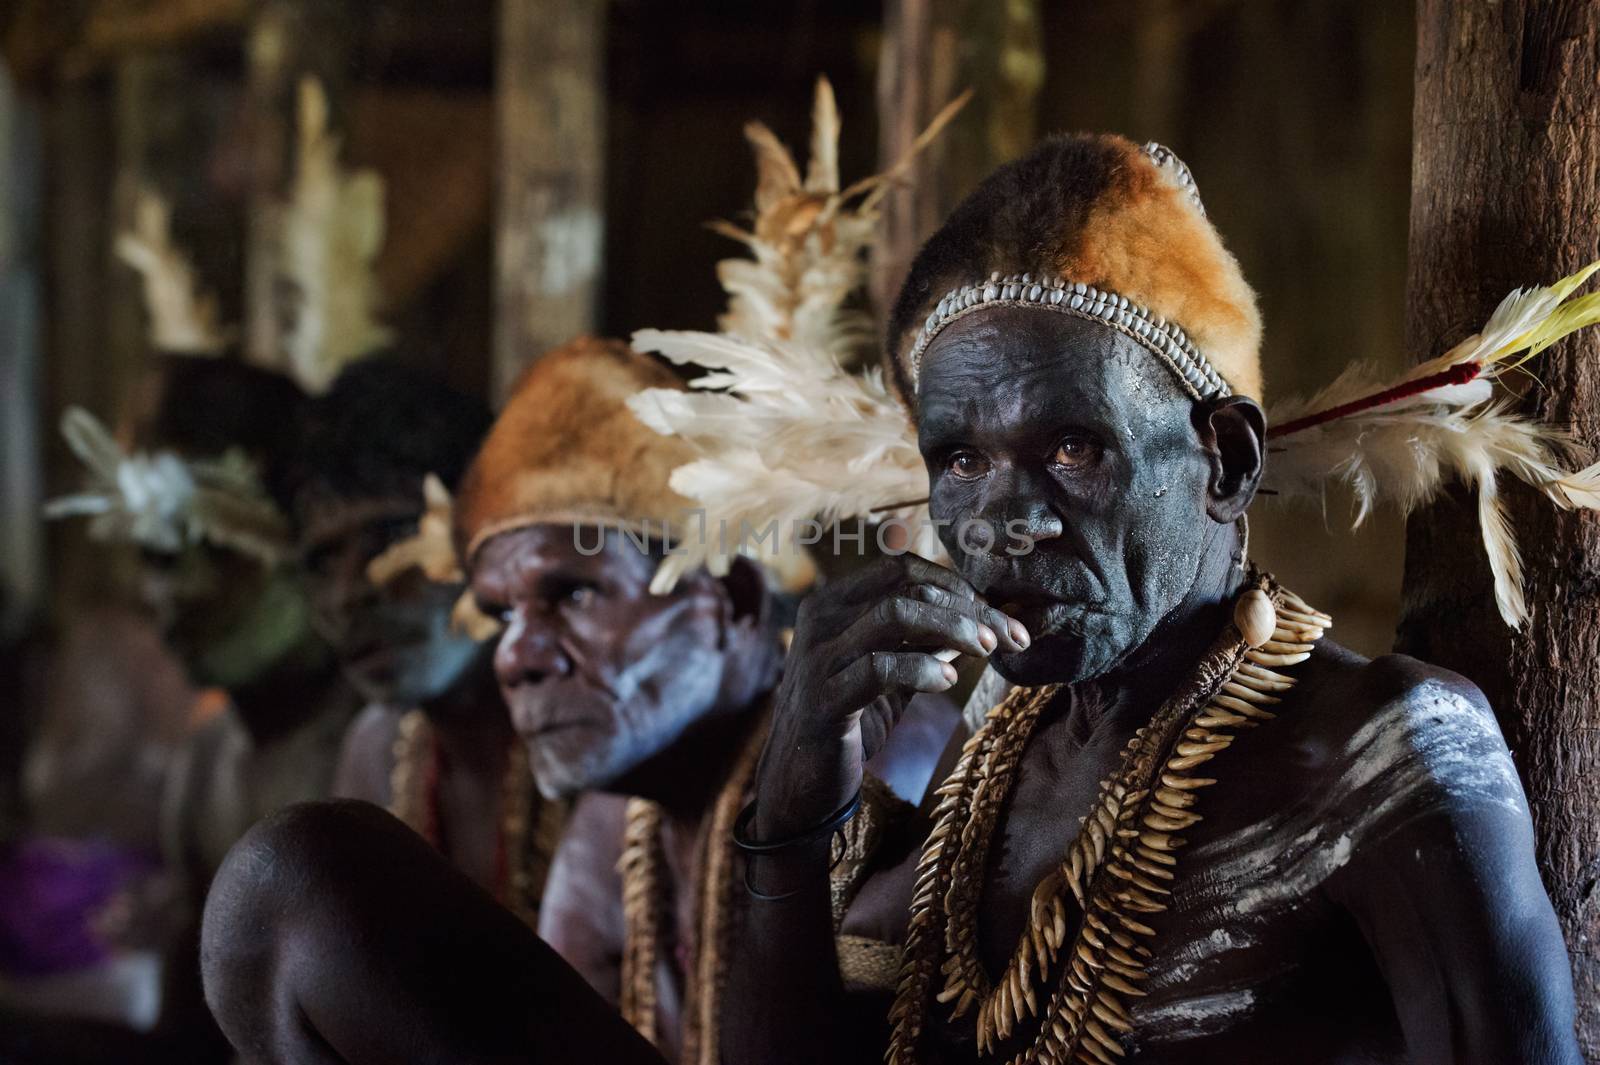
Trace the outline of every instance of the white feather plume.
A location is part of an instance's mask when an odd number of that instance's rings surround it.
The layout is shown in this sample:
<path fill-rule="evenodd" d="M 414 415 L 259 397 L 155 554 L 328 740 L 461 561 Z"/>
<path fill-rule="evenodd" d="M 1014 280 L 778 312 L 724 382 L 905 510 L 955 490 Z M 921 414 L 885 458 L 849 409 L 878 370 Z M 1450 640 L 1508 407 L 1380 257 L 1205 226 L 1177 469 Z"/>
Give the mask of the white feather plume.
<path fill-rule="evenodd" d="M 388 344 L 393 335 L 378 319 L 380 296 L 373 270 L 384 240 L 385 198 L 383 181 L 374 171 L 347 172 L 339 163 L 340 141 L 328 128 L 328 106 L 325 91 L 315 79 L 306 78 L 299 86 L 297 163 L 290 196 L 279 217 L 281 269 L 293 292 L 284 344 L 288 373 L 313 395 L 323 393 L 344 367 Z"/>
<path fill-rule="evenodd" d="M 787 148 L 763 124 L 751 122 L 745 131 L 756 155 L 755 219 L 751 230 L 716 222 L 712 228 L 746 244 L 754 258 L 720 262 L 717 274 L 730 298 L 717 333 L 641 330 L 632 336 L 635 348 L 708 371 L 690 382 L 691 391 L 650 389 L 629 400 L 635 415 L 660 434 L 681 436 L 699 457 L 673 471 L 670 487 L 703 507 L 701 530 L 692 531 L 657 571 L 652 591 L 667 591 L 681 575 L 703 564 L 722 574 L 735 554 L 753 555 L 784 570 L 797 552 L 795 538 L 818 535 L 826 525 L 853 518 L 907 521 L 919 534 L 914 548 L 931 554 L 937 545 L 921 515 L 928 483 L 913 425 L 876 370 L 858 373 L 848 370 L 873 334 L 868 317 L 848 304 L 866 285 L 866 252 L 876 234 L 881 196 L 967 101 L 969 93 L 948 105 L 890 170 L 841 189 L 837 155 L 839 118 L 831 85 L 819 78 L 814 99 L 811 156 L 804 178 Z"/>
<path fill-rule="evenodd" d="M 717 325 L 723 333 L 777 343 L 792 343 L 829 355 L 841 365 L 853 365 L 874 341 L 872 321 L 864 308 L 849 305 L 865 285 L 868 267 L 866 253 L 877 232 L 882 192 L 965 103 L 965 95 L 941 112 L 903 159 L 885 173 L 842 188 L 838 164 L 838 141 L 841 124 L 833 91 L 827 78 L 818 78 L 814 96 L 810 158 L 804 178 L 788 148 L 763 124 L 751 121 L 744 130 L 758 164 L 753 223 L 748 230 L 727 222 L 712 223 L 712 229 L 745 244 L 754 258 L 720 261 L 716 273 L 730 300 Z"/>
<path fill-rule="evenodd" d="M 288 555 L 288 524 L 264 491 L 252 463 L 239 451 L 231 450 L 216 458 L 188 460 L 170 451 L 128 454 L 99 420 L 82 408 L 71 407 L 64 413 L 61 428 L 68 445 L 88 469 L 89 483 L 84 491 L 46 502 L 43 513 L 50 519 L 80 516 L 91 517 L 90 533 L 95 539 L 128 541 L 162 553 L 177 554 L 185 545 L 205 540 L 273 565 Z"/>
<path fill-rule="evenodd" d="M 1502 471 L 1537 489 L 1559 508 L 1600 509 L 1600 463 L 1573 473 L 1562 467 L 1574 449 L 1567 435 L 1522 416 L 1495 396 L 1494 380 L 1563 337 L 1600 319 L 1600 299 L 1591 294 L 1568 302 L 1568 297 L 1600 267 L 1596 263 L 1548 287 L 1516 290 L 1505 298 L 1479 333 L 1393 382 L 1380 381 L 1368 366 L 1354 365 L 1310 400 L 1285 402 L 1271 412 L 1266 487 L 1281 496 L 1321 496 L 1327 483 L 1341 480 L 1353 490 L 1356 506 L 1353 523 L 1359 526 L 1376 504 L 1387 501 L 1406 514 L 1436 497 L 1448 479 L 1455 478 L 1477 493 L 1480 525 L 1493 577 L 1498 608 L 1508 624 L 1519 628 L 1529 615 L 1522 585 L 1521 555 L 1499 494 L 1498 476 Z"/>
<path fill-rule="evenodd" d="M 630 398 L 630 408 L 655 431 L 678 434 L 695 447 L 701 457 L 673 471 L 671 487 L 704 507 L 705 535 L 690 535 L 657 574 L 657 589 L 669 589 L 678 576 L 703 563 L 722 573 L 734 555 L 742 552 L 771 560 L 794 547 L 795 536 L 815 532 L 804 523 L 816 517 L 824 527 L 837 520 L 866 516 L 910 518 L 918 508 L 915 504 L 884 512 L 886 505 L 922 500 L 928 494 L 926 473 L 907 414 L 889 393 L 879 372 L 853 373 L 801 345 L 762 345 L 717 334 L 642 330 L 632 336 L 637 350 L 658 352 L 675 363 L 705 366 L 714 372 L 691 383 L 696 388 L 711 378 L 726 389 L 715 393 L 651 389 Z M 776 522 L 777 539 L 755 540 Z"/>
<path fill-rule="evenodd" d="M 153 347 L 161 351 L 208 356 L 221 353 L 229 343 L 233 332 L 219 325 L 219 308 L 214 294 L 199 292 L 197 275 L 187 256 L 172 243 L 169 206 L 159 195 L 148 189 L 140 189 L 134 198 L 132 226 L 118 234 L 113 247 L 118 257 L 140 274 L 149 321 L 148 336 Z"/>

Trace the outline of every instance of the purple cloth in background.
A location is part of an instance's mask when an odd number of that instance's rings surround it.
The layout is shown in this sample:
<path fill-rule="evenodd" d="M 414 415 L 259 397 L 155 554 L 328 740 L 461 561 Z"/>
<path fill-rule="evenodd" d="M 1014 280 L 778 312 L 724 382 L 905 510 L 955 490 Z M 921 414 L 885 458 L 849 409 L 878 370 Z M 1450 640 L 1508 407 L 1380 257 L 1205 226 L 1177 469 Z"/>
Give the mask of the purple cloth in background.
<path fill-rule="evenodd" d="M 96 914 L 124 887 L 156 866 L 152 857 L 108 842 L 26 837 L 0 847 L 0 971 L 15 977 L 41 976 L 83 968 L 105 961 L 112 949 L 98 938 L 92 925 Z"/>

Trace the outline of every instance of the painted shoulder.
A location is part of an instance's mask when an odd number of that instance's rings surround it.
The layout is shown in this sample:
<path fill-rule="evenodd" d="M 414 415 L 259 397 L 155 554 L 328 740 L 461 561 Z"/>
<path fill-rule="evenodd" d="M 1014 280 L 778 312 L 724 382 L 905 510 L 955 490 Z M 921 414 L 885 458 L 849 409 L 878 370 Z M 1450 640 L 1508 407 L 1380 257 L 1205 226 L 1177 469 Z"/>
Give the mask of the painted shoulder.
<path fill-rule="evenodd" d="M 1304 700 L 1294 711 L 1304 717 L 1301 734 L 1317 739 L 1324 771 L 1317 775 L 1328 796 L 1371 825 L 1385 819 L 1407 820 L 1431 811 L 1464 813 L 1483 804 L 1513 809 L 1526 816 L 1526 805 L 1515 767 L 1491 707 L 1480 689 L 1460 675 L 1400 654 L 1368 659 L 1330 643 L 1307 666 Z"/>

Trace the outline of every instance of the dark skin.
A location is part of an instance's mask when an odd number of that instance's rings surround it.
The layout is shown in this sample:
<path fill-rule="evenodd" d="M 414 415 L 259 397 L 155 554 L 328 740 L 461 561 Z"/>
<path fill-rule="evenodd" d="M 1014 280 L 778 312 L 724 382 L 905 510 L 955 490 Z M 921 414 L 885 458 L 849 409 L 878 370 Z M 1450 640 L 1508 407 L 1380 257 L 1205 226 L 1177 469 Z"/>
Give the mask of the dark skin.
<path fill-rule="evenodd" d="M 367 805 L 316 803 L 264 822 L 231 853 L 208 900 L 202 955 L 209 1002 L 230 1038 L 255 1062 L 390 1062 L 396 1060 L 610 1062 L 663 1061 L 613 1009 L 622 921 L 614 869 L 622 794 L 650 796 L 665 806 L 664 839 L 679 944 L 691 933 L 694 857 L 702 820 L 750 723 L 775 682 L 781 654 L 759 573 L 741 563 L 724 580 L 694 572 L 666 597 L 647 592 L 657 560 L 619 535 L 609 535 L 599 555 L 577 551 L 571 527 L 535 526 L 496 535 L 473 559 L 473 587 L 481 606 L 507 624 L 495 654 L 495 672 L 543 793 L 557 799 L 584 792 L 550 874 L 541 910 L 542 940 L 508 921 L 504 910 L 381 811 Z M 674 951 L 657 979 L 664 988 L 661 1024 L 670 1048 L 676 1045 L 683 974 Z M 334 933 L 359 939 L 361 950 L 327 950 Z M 414 944 L 419 921 L 426 925 L 427 944 Z"/>
<path fill-rule="evenodd" d="M 259 827 L 229 857 L 209 900 L 202 957 L 211 1004 L 229 1037 L 256 1060 L 382 1062 L 432 1056 L 440 1060 L 661 1061 L 552 948 L 515 922 L 486 893 L 392 829 L 397 823 L 376 808 L 324 804 L 299 809 Z M 729 581 L 694 573 L 667 597 L 647 593 L 656 560 L 617 535 L 595 556 L 578 553 L 570 526 L 534 526 L 497 535 L 474 559 L 473 587 L 481 605 L 507 623 L 493 661 L 495 672 L 543 793 L 558 799 L 592 787 L 656 797 L 668 805 L 668 862 L 676 875 L 687 869 L 699 822 L 755 709 L 774 680 L 780 656 L 776 631 L 764 623 L 764 594 L 758 575 L 741 568 Z M 581 865 L 551 872 L 544 916 L 592 882 L 598 871 Z M 324 933 L 345 926 L 375 929 L 363 951 L 326 951 Z M 442 938 L 420 954 L 408 941 L 421 913 Z M 543 1016 L 527 993 L 547 988 L 550 1008 Z M 331 846 L 349 860 L 327 865 L 320 847 Z"/>
<path fill-rule="evenodd" d="M 333 793 L 388 805 L 399 712 L 415 707 L 426 713 L 440 748 L 437 813 L 440 849 L 476 882 L 490 891 L 498 889 L 502 790 L 508 749 L 515 740 L 492 667 L 493 643 L 482 644 L 452 630 L 450 614 L 460 587 L 432 582 L 418 569 L 407 570 L 380 587 L 367 577 L 368 562 L 394 543 L 414 533 L 422 512 L 416 498 L 320 500 L 304 510 L 301 546 L 317 631 L 335 651 L 347 681 L 373 704 L 353 723 L 344 743 Z"/>
<path fill-rule="evenodd" d="M 760 703 L 776 681 L 777 651 L 770 625 L 759 624 L 767 600 L 758 572 L 743 562 L 722 582 L 697 573 L 670 597 L 651 596 L 647 588 L 656 563 L 613 533 L 606 553 L 585 558 L 566 529 L 537 527 L 498 536 L 485 545 L 474 565 L 473 591 L 484 609 L 504 615 L 508 627 L 497 652 L 496 667 L 517 728 L 529 745 L 537 780 L 549 796 L 580 796 L 557 854 L 541 909 L 540 934 L 595 986 L 616 1001 L 623 938 L 617 863 L 624 821 L 625 795 L 648 796 L 663 807 L 663 841 L 674 916 L 673 943 L 685 948 L 694 938 L 697 859 L 704 821 L 748 728 L 748 710 L 727 693 L 745 693 L 744 706 Z M 939 707 L 920 707 L 913 713 L 924 734 L 885 748 L 872 769 L 887 776 L 907 769 L 924 779 L 949 728 Z M 658 1029 L 669 1057 L 676 1055 L 685 990 L 681 949 L 664 959 L 657 980 L 660 1002 Z"/>
<path fill-rule="evenodd" d="M 928 349 L 922 367 L 918 422 L 935 519 L 1017 523 L 1036 544 L 1029 555 L 965 550 L 946 537 L 958 574 L 907 557 L 824 590 L 802 612 L 758 785 L 758 835 L 780 839 L 823 819 L 857 787 L 859 758 L 889 729 L 907 692 L 935 688 L 945 677 L 929 647 L 977 648 L 1008 681 L 1071 684 L 1037 725 L 991 853 L 979 915 L 979 950 L 993 977 L 1024 930 L 1030 893 L 1063 853 L 1123 744 L 1182 680 L 1227 620 L 1242 577 L 1235 523 L 1255 494 L 1262 468 L 1263 415 L 1248 399 L 1195 404 L 1163 365 L 1128 338 L 1074 318 L 1025 309 L 993 308 L 954 323 Z M 1578 1062 L 1567 955 L 1534 863 L 1529 815 L 1507 752 L 1480 693 L 1460 677 L 1396 655 L 1369 662 L 1324 639 L 1271 723 L 1246 733 L 1218 759 L 1175 882 L 1171 910 L 1156 916 L 1149 996 L 1134 1003 L 1133 1060 L 1168 1062 Z M 827 920 L 825 856 L 793 851 L 756 860 L 751 875 L 764 892 L 800 891 L 787 902 L 747 901 L 749 928 L 729 979 L 723 1043 L 732 1062 L 881 1061 L 888 998 L 852 1002 L 839 986 Z M 844 930 L 902 940 L 923 826 L 888 853 L 847 916 Z M 931 1007 L 927 1060 L 976 1061 L 971 1020 L 946 1024 L 947 1008 Z M 1030 1021 L 1002 1053 L 1014 1053 L 1037 1029 Z"/>

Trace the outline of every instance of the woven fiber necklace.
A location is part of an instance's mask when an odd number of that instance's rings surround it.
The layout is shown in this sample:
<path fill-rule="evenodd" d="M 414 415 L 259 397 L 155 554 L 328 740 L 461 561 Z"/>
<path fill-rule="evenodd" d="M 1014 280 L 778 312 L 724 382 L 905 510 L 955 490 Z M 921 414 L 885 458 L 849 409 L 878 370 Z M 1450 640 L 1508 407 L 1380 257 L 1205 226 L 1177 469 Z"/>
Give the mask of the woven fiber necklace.
<path fill-rule="evenodd" d="M 1040 1018 L 1035 1039 L 1008 1059 L 1009 1064 L 1082 1062 L 1107 1065 L 1127 1053 L 1121 1038 L 1135 1028 L 1124 998 L 1141 995 L 1151 950 L 1142 943 L 1157 933 L 1147 922 L 1163 910 L 1184 840 L 1176 834 L 1201 820 L 1195 809 L 1202 789 L 1218 782 L 1191 772 L 1227 748 L 1236 730 L 1272 720 L 1270 709 L 1296 681 L 1278 670 L 1303 662 L 1332 620 L 1253 568 L 1228 626 L 1182 685 L 1129 741 L 1061 861 L 1034 889 L 1026 928 L 1002 976 L 992 981 L 978 955 L 977 920 L 989 850 L 1025 748 L 1043 711 L 1063 686 L 1012 689 L 965 745 L 955 768 L 938 790 L 934 822 L 918 867 L 887 1055 L 888 1065 L 916 1065 L 932 1000 L 949 1007 L 951 1021 L 973 1014 L 979 1054 L 992 1055 L 1026 1018 Z M 1071 932 L 1066 900 L 1069 890 L 1084 918 Z"/>
<path fill-rule="evenodd" d="M 537 926 L 538 908 L 550 862 L 565 821 L 566 803 L 537 800 L 525 747 L 518 741 L 510 742 L 501 787 L 496 863 L 496 899 L 531 927 Z M 439 805 L 439 788 L 443 756 L 434 728 L 423 711 L 414 709 L 401 716 L 393 746 L 394 763 L 391 769 L 389 811 L 437 849 L 442 849 L 443 835 Z"/>
<path fill-rule="evenodd" d="M 743 742 L 729 776 L 712 805 L 699 847 L 696 910 L 696 940 L 686 972 L 687 991 L 682 1024 L 680 1061 L 685 1065 L 714 1065 L 719 1060 L 717 1019 L 730 939 L 736 849 L 733 843 L 733 825 L 749 791 L 769 727 L 765 713 Z M 638 1031 L 658 1047 L 656 972 L 671 915 L 670 895 L 666 881 L 661 807 L 653 801 L 632 797 L 626 807 L 623 846 L 618 868 L 621 875 L 624 927 L 620 1013 Z"/>

